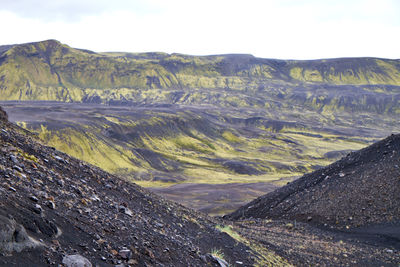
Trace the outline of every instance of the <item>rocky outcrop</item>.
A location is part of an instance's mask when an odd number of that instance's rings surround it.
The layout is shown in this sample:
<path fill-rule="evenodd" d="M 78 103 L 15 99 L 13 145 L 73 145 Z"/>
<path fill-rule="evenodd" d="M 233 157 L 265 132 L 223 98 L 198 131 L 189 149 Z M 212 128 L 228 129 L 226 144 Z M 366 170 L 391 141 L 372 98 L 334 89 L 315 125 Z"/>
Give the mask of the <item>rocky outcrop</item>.
<path fill-rule="evenodd" d="M 30 237 L 28 235 L 24 227 L 16 222 L 15 220 L 11 219 L 5 217 L 0 215 L 0 253 L 6 254 L 14 252 L 20 252 L 24 250 L 38 247 L 42 245 L 37 241 Z"/>

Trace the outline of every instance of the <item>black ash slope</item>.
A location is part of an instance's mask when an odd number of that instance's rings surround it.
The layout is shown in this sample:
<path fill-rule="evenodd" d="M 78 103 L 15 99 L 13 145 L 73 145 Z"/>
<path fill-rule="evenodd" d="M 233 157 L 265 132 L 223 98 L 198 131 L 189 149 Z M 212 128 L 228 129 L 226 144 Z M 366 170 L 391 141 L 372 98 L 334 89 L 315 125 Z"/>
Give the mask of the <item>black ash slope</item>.
<path fill-rule="evenodd" d="M 398 225 L 391 229 L 400 229 L 400 200 L 400 135 L 393 135 L 385 139 L 359 151 L 351 153 L 340 160 L 326 167 L 306 175 L 291 183 L 251 202 L 226 217 L 230 219 L 259 218 L 274 218 L 307 221 L 317 224 L 346 229 L 358 227 L 370 227 L 374 225 L 383 224 Z"/>

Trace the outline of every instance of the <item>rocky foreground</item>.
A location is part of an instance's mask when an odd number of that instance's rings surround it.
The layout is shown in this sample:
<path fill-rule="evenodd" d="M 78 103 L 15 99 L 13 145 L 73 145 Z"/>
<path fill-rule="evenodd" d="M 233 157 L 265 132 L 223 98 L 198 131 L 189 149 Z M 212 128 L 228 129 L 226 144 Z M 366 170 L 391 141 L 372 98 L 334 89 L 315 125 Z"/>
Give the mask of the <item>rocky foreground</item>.
<path fill-rule="evenodd" d="M 209 218 L 177 204 L 164 200 L 133 184 L 124 181 L 101 170 L 37 142 L 33 135 L 7 122 L 7 115 L 1 109 L 0 133 L 0 266 L 44 266 L 48 265 L 83 266 L 221 266 L 227 261 L 238 266 L 252 266 L 260 255 L 244 244 L 217 229 L 217 225 Z"/>

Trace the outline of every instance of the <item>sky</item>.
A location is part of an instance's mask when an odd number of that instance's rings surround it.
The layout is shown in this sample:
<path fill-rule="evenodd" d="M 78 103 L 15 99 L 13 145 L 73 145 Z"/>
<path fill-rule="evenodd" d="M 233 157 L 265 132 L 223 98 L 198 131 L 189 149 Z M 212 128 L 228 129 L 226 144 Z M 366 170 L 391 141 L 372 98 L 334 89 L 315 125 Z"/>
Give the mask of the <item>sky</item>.
<path fill-rule="evenodd" d="M 204 55 L 233 53 L 252 54 L 257 57 L 287 59 L 311 59 L 345 57 L 365 57 L 400 58 L 400 1 L 394 0 L 203 0 L 0 0 L 0 45 L 31 42 L 49 39 L 55 39 L 72 47 L 87 49 L 99 52 L 119 51 L 128 52 L 147 52 L 151 51 L 197 55 Z"/>

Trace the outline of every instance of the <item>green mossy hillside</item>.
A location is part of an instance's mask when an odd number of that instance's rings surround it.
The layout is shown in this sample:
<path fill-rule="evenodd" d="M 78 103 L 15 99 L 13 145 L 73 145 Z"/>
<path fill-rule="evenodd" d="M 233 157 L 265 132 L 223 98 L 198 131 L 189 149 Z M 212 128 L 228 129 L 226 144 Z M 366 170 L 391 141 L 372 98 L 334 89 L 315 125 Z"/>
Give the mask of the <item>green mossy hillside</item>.
<path fill-rule="evenodd" d="M 86 102 L 105 103 L 116 101 L 179 103 L 201 102 L 213 104 L 220 102 L 232 106 L 262 106 L 266 104 L 258 99 L 258 93 L 269 94 L 269 88 L 283 88 L 282 96 L 288 94 L 297 86 L 309 89 L 318 84 L 333 85 L 400 86 L 400 60 L 370 58 L 350 58 L 323 60 L 303 61 L 264 59 L 246 55 L 193 56 L 178 54 L 154 53 L 97 53 L 86 50 L 72 48 L 55 40 L 11 46 L 0 53 L 0 100 L 51 100 L 67 102 Z"/>

